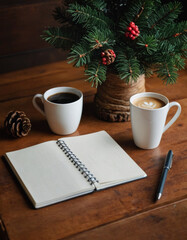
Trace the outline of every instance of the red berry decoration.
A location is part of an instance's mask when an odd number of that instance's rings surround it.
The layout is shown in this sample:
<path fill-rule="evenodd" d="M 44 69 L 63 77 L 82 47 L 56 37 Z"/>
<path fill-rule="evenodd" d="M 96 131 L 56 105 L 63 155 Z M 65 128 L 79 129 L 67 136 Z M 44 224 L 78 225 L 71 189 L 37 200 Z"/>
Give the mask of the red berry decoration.
<path fill-rule="evenodd" d="M 135 27 L 135 23 L 134 22 L 130 22 L 129 26 L 130 24 L 130 27 L 134 28 Z"/>
<path fill-rule="evenodd" d="M 127 38 L 129 36 L 129 32 L 126 32 L 125 35 Z"/>
<path fill-rule="evenodd" d="M 133 40 L 137 37 L 138 37 L 140 32 L 137 25 L 136 26 L 134 22 L 130 22 L 129 26 L 127 27 L 127 31 L 125 33 L 125 37 L 130 38 L 132 40 Z"/>
<path fill-rule="evenodd" d="M 103 65 L 109 65 L 115 61 L 116 56 L 115 52 L 111 49 L 108 49 L 103 52 L 101 52 L 102 62 Z"/>

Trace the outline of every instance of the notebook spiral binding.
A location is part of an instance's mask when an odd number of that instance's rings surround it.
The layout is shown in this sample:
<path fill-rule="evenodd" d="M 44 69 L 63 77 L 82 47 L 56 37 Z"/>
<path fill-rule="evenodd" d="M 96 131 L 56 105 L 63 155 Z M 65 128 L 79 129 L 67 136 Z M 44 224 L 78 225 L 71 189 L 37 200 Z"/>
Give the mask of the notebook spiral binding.
<path fill-rule="evenodd" d="M 87 180 L 90 184 L 91 185 L 92 185 L 96 182 L 98 182 L 98 180 L 93 175 L 86 167 L 76 156 L 70 149 L 67 145 L 63 140 L 57 140 L 57 144 L 62 150 L 69 159 L 81 173 Z"/>

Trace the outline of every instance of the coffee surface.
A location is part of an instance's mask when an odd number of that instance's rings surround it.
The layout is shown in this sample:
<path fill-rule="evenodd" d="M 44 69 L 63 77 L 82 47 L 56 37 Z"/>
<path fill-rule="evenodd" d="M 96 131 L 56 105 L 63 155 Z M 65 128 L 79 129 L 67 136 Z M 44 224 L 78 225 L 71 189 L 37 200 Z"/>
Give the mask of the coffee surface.
<path fill-rule="evenodd" d="M 53 103 L 60 104 L 65 104 L 74 102 L 78 100 L 79 98 L 79 96 L 73 93 L 65 92 L 60 92 L 62 93 L 57 93 L 48 97 L 47 100 Z"/>
<path fill-rule="evenodd" d="M 150 97 L 142 97 L 135 99 L 133 102 L 134 105 L 141 108 L 148 109 L 157 109 L 162 107 L 166 105 L 165 104 L 162 100 L 156 98 Z"/>

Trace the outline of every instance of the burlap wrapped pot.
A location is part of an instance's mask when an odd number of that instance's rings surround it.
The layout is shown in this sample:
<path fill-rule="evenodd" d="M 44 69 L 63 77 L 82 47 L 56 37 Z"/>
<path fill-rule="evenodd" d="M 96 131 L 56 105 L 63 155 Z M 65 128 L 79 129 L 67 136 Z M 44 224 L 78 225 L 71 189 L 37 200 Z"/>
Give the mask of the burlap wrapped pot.
<path fill-rule="evenodd" d="M 145 75 L 140 75 L 137 80 L 138 81 L 132 81 L 128 84 L 121 80 L 118 75 L 112 73 L 108 73 L 107 76 L 106 80 L 102 85 L 98 86 L 94 101 L 96 114 L 99 118 L 106 121 L 117 122 L 129 121 L 130 119 L 130 111 L 129 100 L 131 96 L 137 93 L 144 92 L 145 90 Z"/>

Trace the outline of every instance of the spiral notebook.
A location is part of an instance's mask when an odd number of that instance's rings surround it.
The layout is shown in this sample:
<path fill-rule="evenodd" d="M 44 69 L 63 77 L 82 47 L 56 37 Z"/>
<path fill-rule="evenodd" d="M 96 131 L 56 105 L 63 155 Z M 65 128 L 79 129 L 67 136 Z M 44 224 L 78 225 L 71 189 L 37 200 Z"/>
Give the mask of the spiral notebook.
<path fill-rule="evenodd" d="M 146 173 L 142 170 L 108 133 L 104 131 L 78 136 L 61 138 L 54 141 L 49 141 L 16 151 L 6 153 L 5 155 L 6 159 L 13 171 L 35 208 L 39 208 L 62 201 L 120 184 L 128 182 L 146 177 Z"/>

